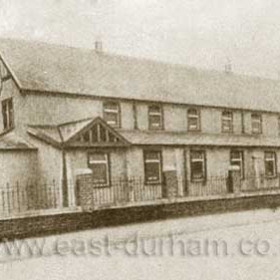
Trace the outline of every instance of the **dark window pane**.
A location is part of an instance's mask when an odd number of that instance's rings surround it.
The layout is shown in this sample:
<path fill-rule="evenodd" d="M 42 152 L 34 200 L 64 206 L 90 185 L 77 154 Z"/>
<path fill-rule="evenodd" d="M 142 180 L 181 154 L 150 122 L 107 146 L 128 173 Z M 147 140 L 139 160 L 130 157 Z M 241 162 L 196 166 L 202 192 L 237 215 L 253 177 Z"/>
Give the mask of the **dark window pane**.
<path fill-rule="evenodd" d="M 276 174 L 276 154 L 272 152 L 266 152 L 265 155 L 265 175 L 268 176 L 275 176 Z"/>
<path fill-rule="evenodd" d="M 4 101 L 3 100 L 2 106 L 3 122 L 4 129 L 7 129 L 8 127 L 8 123 L 7 108 L 7 103 Z"/>
<path fill-rule="evenodd" d="M 193 118 L 190 118 L 189 121 L 189 127 L 190 129 L 194 129 L 198 128 L 198 120 Z"/>
<path fill-rule="evenodd" d="M 119 104 L 114 102 L 106 102 L 104 105 L 104 109 L 107 110 L 113 110 L 118 111 L 119 109 Z"/>
<path fill-rule="evenodd" d="M 267 176 L 271 176 L 275 175 L 274 172 L 274 165 L 272 161 L 267 161 L 265 165 L 266 174 Z"/>
<path fill-rule="evenodd" d="M 160 128 L 161 126 L 161 116 L 151 115 L 150 118 L 150 126 L 156 128 Z"/>
<path fill-rule="evenodd" d="M 91 166 L 93 174 L 93 181 L 94 183 L 103 184 L 107 184 L 107 165 L 105 164 L 92 164 Z"/>
<path fill-rule="evenodd" d="M 194 152 L 196 151 L 192 152 L 191 156 L 192 160 L 200 160 L 198 159 L 203 160 L 204 158 L 204 153 L 200 152 Z"/>
<path fill-rule="evenodd" d="M 8 102 L 8 108 L 9 120 L 9 124 L 8 124 L 10 128 L 13 127 L 13 103 L 11 98 Z"/>
<path fill-rule="evenodd" d="M 152 152 L 147 152 L 145 155 L 146 160 L 151 160 L 156 159 L 157 161 L 160 157 L 160 153 L 159 152 L 155 152 L 151 151 Z"/>
<path fill-rule="evenodd" d="M 116 113 L 107 113 L 107 112 L 104 114 L 104 118 L 107 124 L 114 126 L 118 125 L 118 114 Z"/>
<path fill-rule="evenodd" d="M 261 115 L 257 114 L 252 114 L 251 119 L 252 117 L 252 132 L 255 133 L 261 133 L 262 131 L 262 120 Z"/>
<path fill-rule="evenodd" d="M 109 183 L 109 168 L 108 155 L 103 153 L 95 153 L 89 155 L 89 166 L 92 170 L 93 183 L 97 184 L 108 185 Z"/>
<path fill-rule="evenodd" d="M 193 162 L 191 167 L 192 171 L 192 178 L 195 179 L 200 179 L 204 177 L 203 167 L 203 163 L 201 162 Z"/>
<path fill-rule="evenodd" d="M 152 129 L 162 129 L 162 112 L 161 107 L 156 105 L 151 105 L 153 106 L 149 106 L 148 110 L 149 118 L 149 127 Z"/>
<path fill-rule="evenodd" d="M 233 128 L 233 117 L 232 112 L 227 112 L 227 111 L 222 113 L 222 131 L 225 132 L 232 132 Z"/>
<path fill-rule="evenodd" d="M 191 130 L 199 130 L 200 118 L 198 110 L 194 109 L 189 109 L 188 112 L 188 129 Z"/>
<path fill-rule="evenodd" d="M 160 181 L 160 167 L 159 163 L 146 163 L 146 181 L 149 182 L 156 182 Z"/>
<path fill-rule="evenodd" d="M 145 164 L 145 181 L 148 183 L 161 183 L 161 159 L 160 152 L 156 151 L 147 151 L 149 152 L 145 152 L 144 156 Z"/>
<path fill-rule="evenodd" d="M 13 107 L 13 103 L 12 99 L 8 99 L 3 101 L 2 102 L 2 107 L 3 125 L 4 129 L 8 129 L 13 127 L 14 125 Z"/>
<path fill-rule="evenodd" d="M 198 115 L 198 111 L 195 109 L 189 109 L 188 111 L 188 115 L 191 116 L 197 116 Z"/>
<path fill-rule="evenodd" d="M 237 159 L 239 160 L 242 159 L 241 153 L 239 152 L 232 152 L 231 154 L 231 158 L 232 160 Z"/>
<path fill-rule="evenodd" d="M 194 180 L 201 179 L 205 179 L 205 174 L 206 176 L 205 169 L 205 156 L 204 152 L 198 151 L 193 151 L 191 154 L 191 179 Z"/>
<path fill-rule="evenodd" d="M 120 125 L 120 110 L 119 103 L 113 102 L 108 102 L 104 103 L 104 119 L 106 123 L 115 127 L 121 126 Z"/>
<path fill-rule="evenodd" d="M 156 105 L 152 105 L 150 106 L 149 107 L 149 112 L 152 113 L 161 113 L 161 107 Z"/>
<path fill-rule="evenodd" d="M 229 160 L 232 162 L 230 162 L 232 166 L 238 166 L 240 171 L 241 178 L 244 178 L 244 174 L 243 159 L 243 152 L 241 151 L 232 151 L 230 155 L 231 159 Z"/>

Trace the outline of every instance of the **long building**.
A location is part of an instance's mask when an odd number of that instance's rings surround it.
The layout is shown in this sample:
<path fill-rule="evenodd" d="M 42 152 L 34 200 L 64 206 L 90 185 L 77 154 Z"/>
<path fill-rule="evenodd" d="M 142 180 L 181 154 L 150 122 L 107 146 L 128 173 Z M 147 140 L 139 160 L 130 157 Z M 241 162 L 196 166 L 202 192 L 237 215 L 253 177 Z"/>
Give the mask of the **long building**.
<path fill-rule="evenodd" d="M 0 111 L 0 156 L 1 188 L 38 184 L 44 181 L 55 183 L 54 199 L 62 207 L 79 207 L 85 199 L 79 194 L 85 192 L 77 182 L 83 175 L 88 179 L 86 188 L 91 198 L 90 203 L 100 203 L 100 197 L 107 203 L 116 199 L 133 201 L 156 200 L 172 197 L 182 198 L 224 195 L 236 191 L 230 189 L 227 178 L 230 170 L 236 168 L 240 178 L 239 192 L 254 191 L 254 189 L 279 187 L 278 169 L 280 157 L 280 83 L 274 80 L 238 75 L 229 71 L 223 72 L 204 70 L 141 59 L 107 54 L 101 48 L 89 50 L 20 40 L 0 39 Z"/>

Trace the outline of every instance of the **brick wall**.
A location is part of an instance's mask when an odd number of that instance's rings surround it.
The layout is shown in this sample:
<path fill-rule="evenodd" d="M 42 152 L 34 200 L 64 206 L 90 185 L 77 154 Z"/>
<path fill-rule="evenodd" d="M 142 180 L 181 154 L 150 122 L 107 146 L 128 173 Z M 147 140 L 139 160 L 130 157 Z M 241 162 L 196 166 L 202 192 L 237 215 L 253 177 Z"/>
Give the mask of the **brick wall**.
<path fill-rule="evenodd" d="M 168 204 L 164 205 L 135 207 L 116 209 L 98 210 L 100 211 L 77 213 L 71 213 L 55 215 L 33 217 L 1 221 L 0 224 L 0 240 L 40 236 L 70 232 L 81 230 L 92 229 L 100 227 L 113 226 L 132 223 L 136 223 L 155 220 L 182 217 L 219 213 L 224 212 L 268 208 L 275 208 L 280 206 L 280 195 L 267 195 L 265 196 L 216 200 L 206 201 L 197 201 Z"/>

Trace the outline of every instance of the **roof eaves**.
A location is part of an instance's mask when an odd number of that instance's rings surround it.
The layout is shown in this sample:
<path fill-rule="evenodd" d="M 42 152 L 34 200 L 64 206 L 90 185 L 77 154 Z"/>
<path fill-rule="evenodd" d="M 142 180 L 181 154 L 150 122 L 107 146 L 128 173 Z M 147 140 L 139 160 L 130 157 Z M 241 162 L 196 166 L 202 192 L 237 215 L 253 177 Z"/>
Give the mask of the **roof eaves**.
<path fill-rule="evenodd" d="M 251 112 L 270 113 L 275 113 L 279 114 L 280 110 L 271 110 L 259 108 L 251 108 L 248 106 L 243 106 L 245 107 L 239 106 L 222 105 L 208 104 L 196 103 L 172 101 L 166 100 L 159 100 L 161 99 L 156 100 L 145 98 L 130 97 L 124 96 L 123 97 L 119 96 L 95 95 L 87 93 L 67 92 L 56 90 L 57 91 L 51 90 L 34 89 L 23 87 L 21 87 L 21 91 L 25 94 L 36 94 L 57 95 L 57 94 L 75 98 L 75 97 L 82 98 L 86 98 L 102 100 L 102 99 L 111 100 L 116 100 L 131 101 L 147 103 L 156 103 L 176 105 L 185 106 L 190 106 L 202 108 L 206 108 L 225 109 L 231 110 Z"/>
<path fill-rule="evenodd" d="M 52 138 L 44 134 L 39 132 L 35 129 L 28 129 L 28 131 L 27 131 L 31 136 L 35 137 L 40 140 L 44 141 L 44 142 L 53 146 L 60 149 L 62 148 L 62 144 L 56 141 Z"/>
<path fill-rule="evenodd" d="M 3 151 L 36 151 L 39 149 L 36 147 L 28 147 L 20 146 L 22 147 L 18 146 L 20 147 L 0 147 L 0 150 Z"/>
<path fill-rule="evenodd" d="M 22 91 L 23 87 L 20 81 L 10 65 L 9 64 L 5 59 L 5 58 L 1 52 L 0 50 L 0 59 L 3 63 L 6 68 L 7 68 L 10 73 L 12 77 L 12 78 L 20 91 L 21 89 Z"/>

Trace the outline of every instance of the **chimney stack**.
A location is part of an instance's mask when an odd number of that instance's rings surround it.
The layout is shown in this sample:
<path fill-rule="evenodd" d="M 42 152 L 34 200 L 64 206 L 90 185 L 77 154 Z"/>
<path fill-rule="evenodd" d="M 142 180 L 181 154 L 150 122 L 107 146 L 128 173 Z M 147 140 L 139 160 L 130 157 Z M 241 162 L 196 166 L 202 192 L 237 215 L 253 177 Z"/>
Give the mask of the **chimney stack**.
<path fill-rule="evenodd" d="M 103 48 L 102 41 L 98 40 L 96 41 L 95 42 L 95 51 L 98 53 L 102 53 L 103 52 Z"/>

